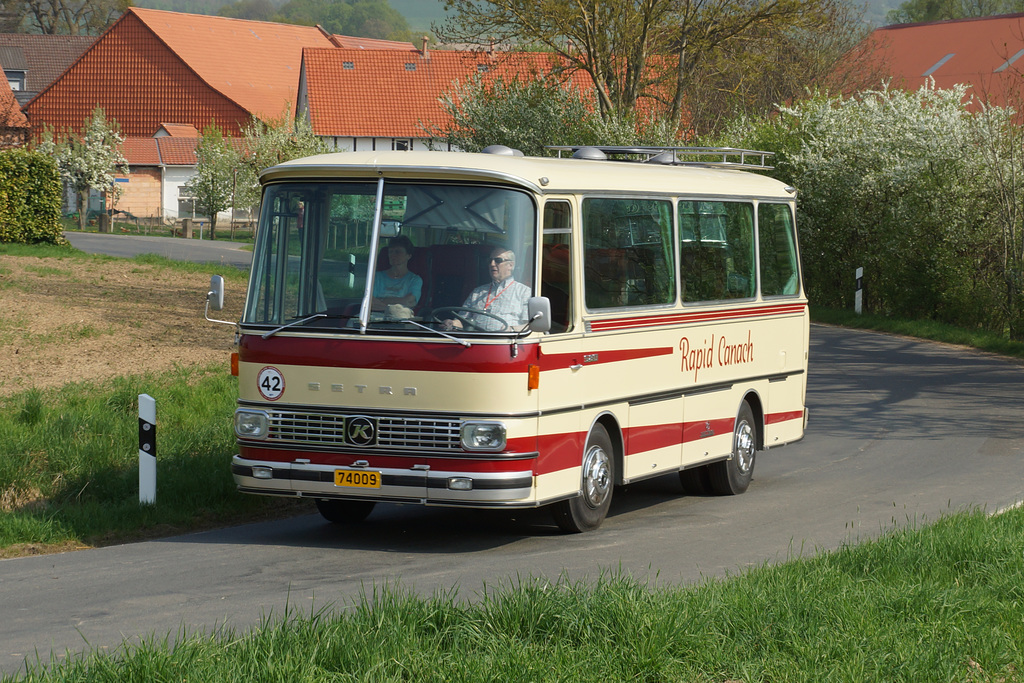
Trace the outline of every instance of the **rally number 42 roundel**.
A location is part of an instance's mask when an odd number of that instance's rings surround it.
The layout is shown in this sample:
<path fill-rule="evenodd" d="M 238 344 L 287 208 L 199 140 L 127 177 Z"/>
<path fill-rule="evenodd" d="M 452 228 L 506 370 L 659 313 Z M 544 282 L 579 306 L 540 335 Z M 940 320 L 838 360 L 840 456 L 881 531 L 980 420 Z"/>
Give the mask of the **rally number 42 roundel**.
<path fill-rule="evenodd" d="M 257 377 L 257 381 L 259 393 L 267 400 L 274 401 L 281 397 L 285 389 L 285 382 L 282 374 L 276 367 L 268 366 L 261 369 Z"/>

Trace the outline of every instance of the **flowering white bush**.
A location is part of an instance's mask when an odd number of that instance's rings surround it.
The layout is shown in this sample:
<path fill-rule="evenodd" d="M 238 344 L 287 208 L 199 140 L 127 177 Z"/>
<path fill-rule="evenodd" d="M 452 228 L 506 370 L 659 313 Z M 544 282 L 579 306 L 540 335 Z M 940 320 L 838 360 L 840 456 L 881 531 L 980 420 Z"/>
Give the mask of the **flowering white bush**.
<path fill-rule="evenodd" d="M 97 107 L 84 123 L 81 137 L 69 135 L 56 142 L 51 131 L 46 132 L 39 149 L 55 159 L 62 177 L 80 199 L 80 227 L 84 228 L 86 220 L 87 198 L 85 194 L 91 188 L 108 194 L 109 206 L 114 206 L 121 193 L 120 185 L 115 182 L 115 175 L 127 175 L 129 171 L 127 161 L 120 150 L 124 140 L 115 121 L 107 121 L 103 109 Z"/>
<path fill-rule="evenodd" d="M 847 308 L 853 298 L 855 269 L 865 268 L 865 307 L 876 312 L 931 318 L 963 324 L 997 327 L 1005 323 L 1007 311 L 999 312 L 997 282 L 999 227 L 992 219 L 999 183 L 993 171 L 1008 164 L 1005 136 L 1012 129 L 1013 110 L 973 104 L 965 85 L 942 90 L 929 83 L 911 92 L 884 87 L 847 97 L 834 97 L 818 93 L 801 102 L 780 109 L 781 115 L 771 123 L 749 126 L 743 135 L 749 144 L 779 149 L 778 171 L 799 190 L 800 229 L 806 284 L 816 304 Z"/>

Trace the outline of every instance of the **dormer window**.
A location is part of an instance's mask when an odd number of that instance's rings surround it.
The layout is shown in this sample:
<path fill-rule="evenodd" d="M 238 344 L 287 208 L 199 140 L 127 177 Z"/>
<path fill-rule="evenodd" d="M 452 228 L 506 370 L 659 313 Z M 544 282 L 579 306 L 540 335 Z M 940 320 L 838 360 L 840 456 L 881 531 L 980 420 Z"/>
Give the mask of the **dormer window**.
<path fill-rule="evenodd" d="M 21 70 L 5 70 L 5 74 L 7 78 L 11 91 L 21 91 L 25 90 L 26 84 L 26 72 Z"/>

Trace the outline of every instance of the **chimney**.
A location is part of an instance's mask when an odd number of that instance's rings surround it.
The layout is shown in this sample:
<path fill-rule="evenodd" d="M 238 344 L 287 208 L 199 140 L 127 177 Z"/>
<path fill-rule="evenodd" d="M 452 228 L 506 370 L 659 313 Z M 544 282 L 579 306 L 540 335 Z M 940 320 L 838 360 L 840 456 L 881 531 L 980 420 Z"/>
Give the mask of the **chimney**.
<path fill-rule="evenodd" d="M 422 38 L 422 57 L 425 59 L 429 59 L 429 54 L 427 45 L 429 41 L 429 36 L 425 35 Z"/>

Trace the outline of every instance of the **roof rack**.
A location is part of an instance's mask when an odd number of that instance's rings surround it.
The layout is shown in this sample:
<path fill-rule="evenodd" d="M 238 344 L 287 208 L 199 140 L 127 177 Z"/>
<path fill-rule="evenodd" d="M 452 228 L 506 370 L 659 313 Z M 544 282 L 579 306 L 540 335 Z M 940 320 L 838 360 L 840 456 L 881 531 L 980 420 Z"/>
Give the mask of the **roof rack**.
<path fill-rule="evenodd" d="M 774 155 L 774 152 L 723 147 L 658 147 L 636 146 L 549 146 L 545 148 L 557 151 L 560 159 L 563 152 L 572 152 L 572 158 L 591 160 L 608 160 L 684 166 L 707 166 L 754 170 L 769 170 L 773 167 L 766 164 L 766 158 Z"/>

